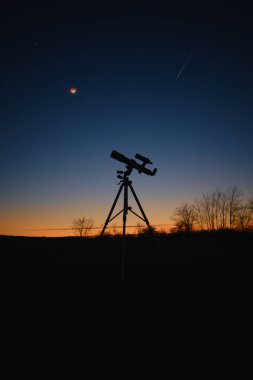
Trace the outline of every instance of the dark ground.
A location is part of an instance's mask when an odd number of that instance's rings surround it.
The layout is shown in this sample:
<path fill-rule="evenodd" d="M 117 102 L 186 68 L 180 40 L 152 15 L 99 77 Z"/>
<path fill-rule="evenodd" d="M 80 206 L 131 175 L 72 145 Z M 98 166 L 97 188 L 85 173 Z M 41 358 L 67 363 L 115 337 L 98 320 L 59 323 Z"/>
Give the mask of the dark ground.
<path fill-rule="evenodd" d="M 1 372 L 5 369 L 4 379 L 13 379 L 17 376 L 28 379 L 48 378 L 91 379 L 95 378 L 128 379 L 135 377 L 142 379 L 176 379 L 193 377 L 203 379 L 224 379 L 232 376 L 243 379 L 252 378 L 253 372 L 252 275 L 253 253 L 253 233 L 228 233 L 196 234 L 187 236 L 173 235 L 159 238 L 159 243 L 165 255 L 166 262 L 152 239 L 147 237 L 127 239 L 127 261 L 125 281 L 120 280 L 120 260 L 121 238 L 104 238 L 93 253 L 95 239 L 65 238 L 28 238 L 0 237 L 1 256 L 1 305 L 3 320 L 1 327 L 1 342 L 4 353 Z"/>

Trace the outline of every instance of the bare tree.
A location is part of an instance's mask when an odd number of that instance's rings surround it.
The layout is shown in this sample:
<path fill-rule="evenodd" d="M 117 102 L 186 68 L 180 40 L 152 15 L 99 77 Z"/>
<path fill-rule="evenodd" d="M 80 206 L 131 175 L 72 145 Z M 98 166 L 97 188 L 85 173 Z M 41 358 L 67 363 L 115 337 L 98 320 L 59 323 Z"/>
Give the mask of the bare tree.
<path fill-rule="evenodd" d="M 201 227 L 201 229 L 213 230 L 215 227 L 215 201 L 214 194 L 210 192 L 208 193 L 203 193 L 201 199 L 195 201 L 194 209 L 196 216 L 196 220 L 197 224 Z"/>
<path fill-rule="evenodd" d="M 227 215 L 226 217 L 227 206 L 228 194 L 222 190 L 218 189 L 216 189 L 210 193 L 211 205 L 210 203 L 211 215 L 212 220 L 211 225 L 212 229 L 214 229 L 218 230 L 226 228 Z"/>
<path fill-rule="evenodd" d="M 229 199 L 227 192 L 223 192 L 225 191 L 221 192 L 220 205 L 220 228 L 223 229 L 227 228 L 227 222 L 228 216 L 227 218 L 228 202 L 228 197 Z"/>
<path fill-rule="evenodd" d="M 175 217 L 173 218 L 175 221 L 175 230 L 178 232 L 192 232 L 194 228 L 194 224 L 195 224 L 197 220 L 196 211 L 193 205 L 188 204 L 190 203 L 186 203 L 179 207 L 177 208 L 175 213 Z"/>
<path fill-rule="evenodd" d="M 237 218 L 237 214 L 241 204 L 241 198 L 242 192 L 235 186 L 224 191 L 219 189 L 206 193 L 202 193 L 202 198 L 195 200 L 194 207 L 196 215 L 196 220 L 197 224 L 200 229 L 214 230 L 214 229 L 218 230 L 226 228 L 234 228 Z"/>
<path fill-rule="evenodd" d="M 253 199 L 250 199 L 247 204 L 242 205 L 238 208 L 236 216 L 236 223 L 239 229 L 243 230 L 247 229 L 252 226 L 251 225 L 253 221 Z"/>
<path fill-rule="evenodd" d="M 195 223 L 199 230 L 203 230 L 206 229 L 206 221 L 203 204 L 202 200 L 196 199 L 195 200 L 193 205 L 196 218 L 196 222 Z"/>
<path fill-rule="evenodd" d="M 79 217 L 81 218 L 77 218 L 72 221 L 72 228 L 78 236 L 82 237 L 87 235 L 93 227 L 94 223 L 93 219 L 91 218 L 86 219 L 85 217 Z"/>
<path fill-rule="evenodd" d="M 229 227 L 230 229 L 234 227 L 235 226 L 237 214 L 241 204 L 241 199 L 242 193 L 236 185 L 231 188 L 228 189 L 228 205 L 229 223 Z"/>
<path fill-rule="evenodd" d="M 245 229 L 253 227 L 253 197 L 247 203 L 243 203 L 242 196 L 242 191 L 236 186 L 230 187 L 226 190 L 217 189 L 211 192 L 203 193 L 201 198 L 195 200 L 193 204 L 186 203 L 176 209 L 175 217 L 173 218 L 175 221 L 175 226 L 171 231 L 179 231 L 190 232 L 196 227 L 201 230 L 219 230 L 229 228 L 231 229 L 236 228 Z"/>

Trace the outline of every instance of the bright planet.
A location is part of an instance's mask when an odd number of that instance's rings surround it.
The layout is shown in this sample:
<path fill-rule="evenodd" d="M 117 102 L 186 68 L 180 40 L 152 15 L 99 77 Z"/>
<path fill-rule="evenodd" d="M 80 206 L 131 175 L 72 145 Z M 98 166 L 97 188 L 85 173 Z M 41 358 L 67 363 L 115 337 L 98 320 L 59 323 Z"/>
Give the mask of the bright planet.
<path fill-rule="evenodd" d="M 75 87 L 71 87 L 69 91 L 70 91 L 71 94 L 76 94 L 77 92 L 77 88 Z"/>

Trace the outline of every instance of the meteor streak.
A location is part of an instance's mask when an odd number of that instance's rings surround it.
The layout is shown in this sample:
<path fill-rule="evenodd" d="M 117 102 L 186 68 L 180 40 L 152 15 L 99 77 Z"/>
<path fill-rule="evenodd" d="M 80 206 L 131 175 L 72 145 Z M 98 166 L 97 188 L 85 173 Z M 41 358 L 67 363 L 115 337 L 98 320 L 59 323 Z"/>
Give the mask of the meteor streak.
<path fill-rule="evenodd" d="M 190 52 L 190 53 L 186 59 L 177 76 L 176 79 L 177 80 L 180 76 L 188 62 L 192 54 L 192 52 Z"/>

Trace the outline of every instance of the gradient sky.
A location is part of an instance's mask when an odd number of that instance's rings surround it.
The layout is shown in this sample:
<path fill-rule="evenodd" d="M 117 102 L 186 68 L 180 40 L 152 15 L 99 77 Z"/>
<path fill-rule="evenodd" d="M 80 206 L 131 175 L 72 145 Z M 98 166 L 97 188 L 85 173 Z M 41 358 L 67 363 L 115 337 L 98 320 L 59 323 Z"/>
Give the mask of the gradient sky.
<path fill-rule="evenodd" d="M 204 192 L 236 185 L 249 197 L 253 195 L 253 113 L 253 39 L 251 13 L 243 2 L 235 7 L 230 3 L 202 2 L 201 7 L 198 3 L 189 2 L 171 6 L 162 2 L 104 2 L 44 2 L 27 7 L 22 2 L 14 2 L 1 6 L 0 25 L 1 39 L 0 165 L 1 169 L 0 204 L 0 234 L 33 235 L 53 235 L 72 234 L 66 231 L 30 231 L 42 228 L 68 228 L 74 218 L 81 216 L 92 217 L 98 226 L 104 223 L 117 191 L 116 170 L 125 168 L 122 164 L 109 157 L 113 149 L 133 158 L 137 152 L 150 158 L 158 169 L 157 175 L 153 177 L 132 173 L 133 185 L 151 223 L 171 223 L 172 212 L 183 202 L 193 200 Z M 68 89 L 72 86 L 77 87 L 77 94 L 71 95 Z M 129 218 L 129 223 L 137 223 L 136 218 Z M 177 79 L 185 62 L 185 67 Z"/>

